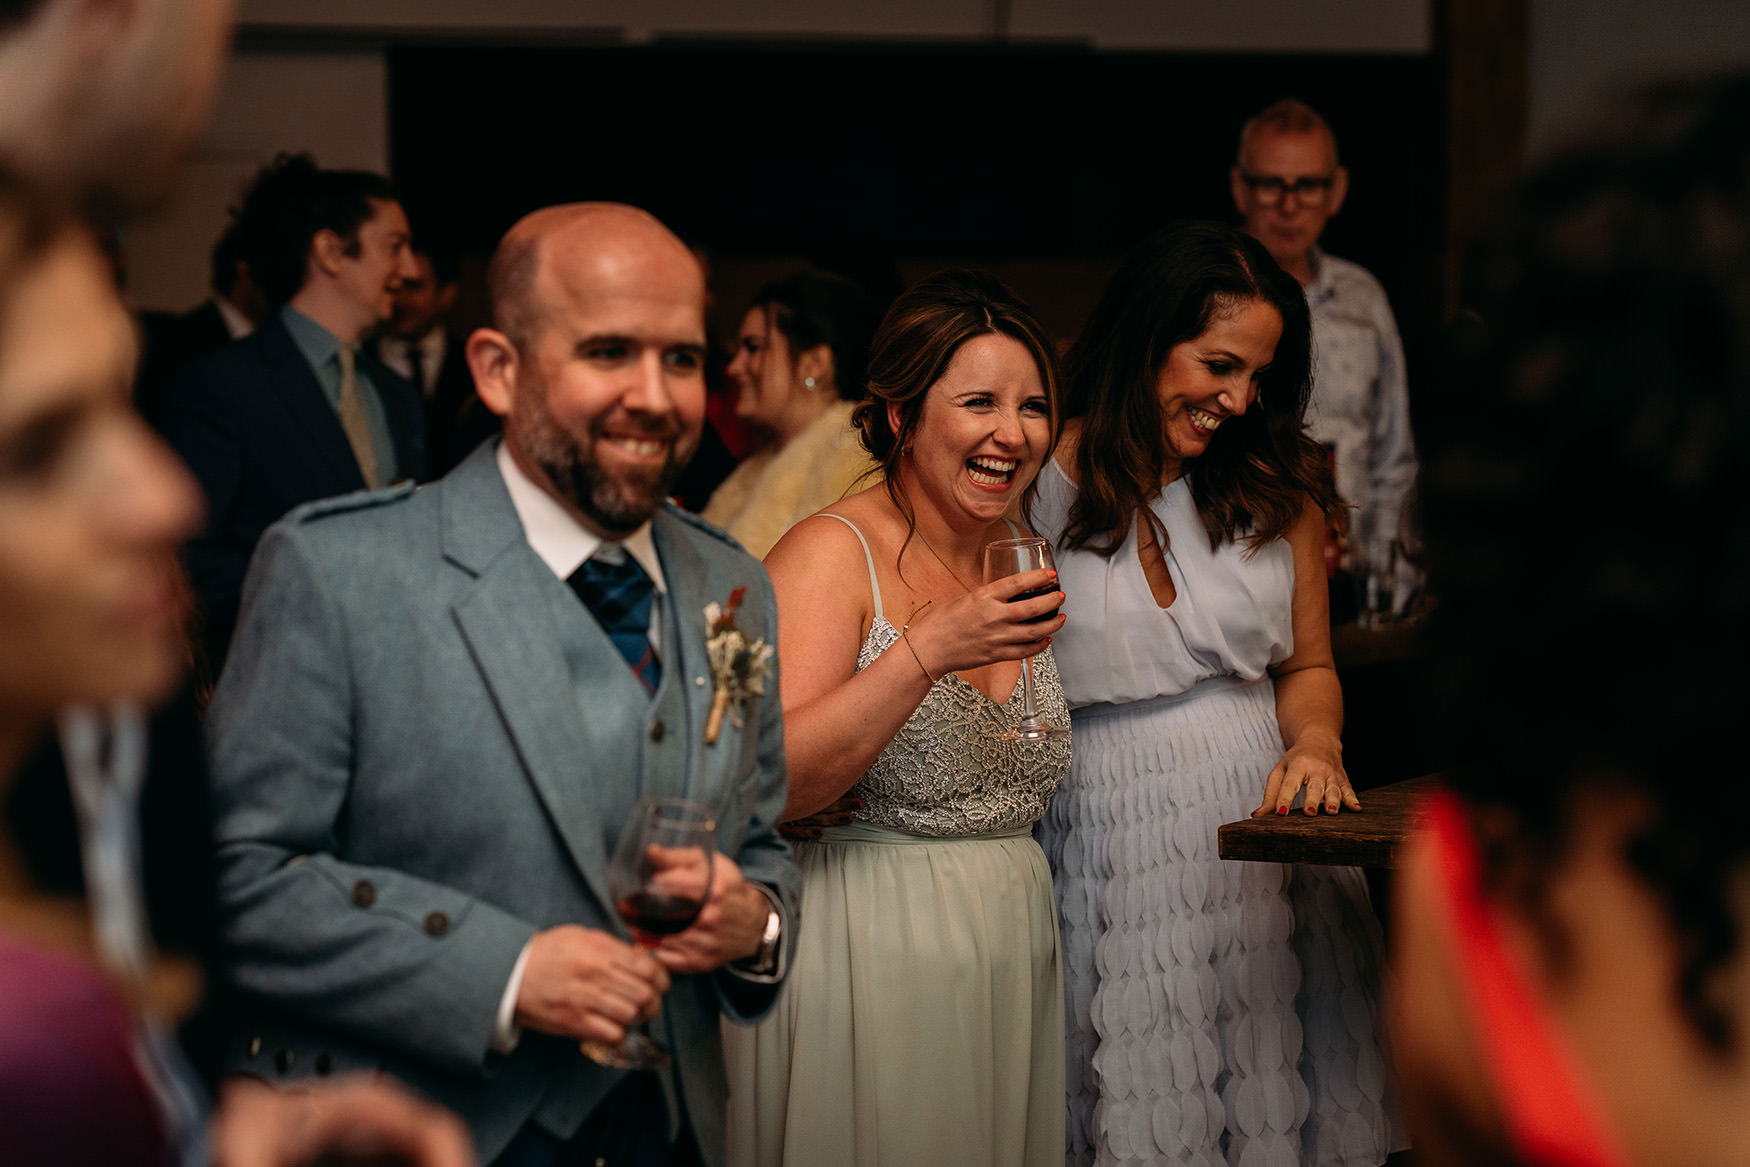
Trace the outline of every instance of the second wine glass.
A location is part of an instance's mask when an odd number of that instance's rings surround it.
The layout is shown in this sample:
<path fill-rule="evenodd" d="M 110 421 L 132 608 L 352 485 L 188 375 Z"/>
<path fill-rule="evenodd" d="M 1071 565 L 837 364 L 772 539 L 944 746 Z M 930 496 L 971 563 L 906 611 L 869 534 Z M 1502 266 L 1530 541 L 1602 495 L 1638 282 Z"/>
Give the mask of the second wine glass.
<path fill-rule="evenodd" d="M 986 545 L 984 561 L 986 583 L 1030 571 L 1056 568 L 1049 541 L 1035 536 L 994 541 Z M 1035 704 L 1030 657 L 1022 659 L 1023 716 L 1019 724 L 1002 735 L 1004 740 L 1042 741 L 1068 735 L 1070 728 L 1048 724 L 1039 716 Z M 1058 590 L 1055 583 L 1027 590 L 1011 598 L 1012 603 L 1044 596 Z M 1034 619 L 1035 623 L 1047 621 L 1058 614 L 1055 610 Z"/>
<path fill-rule="evenodd" d="M 706 805 L 679 798 L 640 797 L 620 838 L 608 871 L 608 890 L 639 948 L 654 949 L 664 936 L 682 932 L 695 921 L 709 898 L 713 874 L 717 825 L 715 810 Z M 584 1041 L 583 1052 L 604 1065 L 632 1069 L 661 1069 L 669 1063 L 669 1053 L 662 1045 L 641 1032 L 629 1032 L 618 1046 Z"/>

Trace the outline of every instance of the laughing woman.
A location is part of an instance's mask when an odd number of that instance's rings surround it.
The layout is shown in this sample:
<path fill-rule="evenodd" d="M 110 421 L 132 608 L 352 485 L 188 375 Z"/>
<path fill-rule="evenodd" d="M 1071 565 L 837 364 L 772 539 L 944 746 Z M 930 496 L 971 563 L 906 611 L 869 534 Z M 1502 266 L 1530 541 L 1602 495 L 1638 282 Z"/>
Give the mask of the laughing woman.
<path fill-rule="evenodd" d="M 788 984 L 764 1026 L 728 1034 L 731 1162 L 739 1167 L 905 1164 L 921 1167 L 1057 1167 L 1063 1158 L 1063 1043 L 1061 977 L 1048 869 L 1030 832 L 1068 765 L 1069 744 L 1001 741 L 1021 717 L 1020 660 L 1034 656 L 1038 701 L 1048 720 L 1068 716 L 1046 641 L 1062 624 L 1059 592 L 1011 603 L 1013 597 L 1055 582 L 1044 570 L 982 583 L 982 547 L 1014 533 L 1003 517 L 1030 489 L 1054 442 L 1056 377 L 1051 344 L 1028 310 L 991 277 L 958 271 L 926 279 L 897 300 L 874 341 L 869 401 L 857 411 L 863 440 L 887 479 L 797 525 L 765 560 L 778 596 L 790 796 L 785 818 L 814 813 L 852 790 L 864 804 L 852 823 L 796 845 L 806 919 Z"/>
<path fill-rule="evenodd" d="M 1064 447 L 1041 475 L 1036 524 L 1057 541 L 1070 620 L 1057 645 L 1075 733 L 1075 763 L 1041 831 L 1058 881 L 1068 991 L 1070 1163 L 1374 1167 L 1397 1144 L 1375 1019 L 1381 936 L 1360 870 L 1224 862 L 1216 856 L 1217 826 L 1248 814 L 1359 810 L 1341 761 L 1341 695 L 1331 656 L 1322 545 L 1326 519 L 1340 504 L 1302 420 L 1309 390 L 1309 316 L 1301 290 L 1256 241 L 1218 223 L 1188 224 L 1157 234 L 1123 262 L 1067 361 Z"/>

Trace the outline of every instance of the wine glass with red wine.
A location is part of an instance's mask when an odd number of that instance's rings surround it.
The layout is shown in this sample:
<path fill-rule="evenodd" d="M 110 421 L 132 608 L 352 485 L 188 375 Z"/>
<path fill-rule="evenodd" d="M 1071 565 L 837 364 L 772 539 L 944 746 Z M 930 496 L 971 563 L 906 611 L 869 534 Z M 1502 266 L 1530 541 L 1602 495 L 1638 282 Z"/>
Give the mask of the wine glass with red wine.
<path fill-rule="evenodd" d="M 1055 568 L 1054 558 L 1048 541 L 1038 536 L 994 541 L 985 546 L 985 580 L 989 582 L 1030 571 Z M 1004 740 L 1044 741 L 1070 734 L 1070 728 L 1047 724 L 1039 715 L 1035 707 L 1030 658 L 1023 658 L 1022 663 L 1023 717 L 1017 726 L 1001 735 Z M 1012 597 L 1009 602 L 1014 603 L 1047 595 L 1059 590 L 1054 582 L 1041 587 L 1024 591 Z M 1055 610 L 1028 621 L 1035 624 L 1049 621 L 1059 613 Z"/>
<path fill-rule="evenodd" d="M 632 817 L 622 833 L 608 871 L 608 886 L 619 914 L 631 930 L 635 944 L 645 948 L 655 948 L 664 936 L 682 932 L 694 922 L 709 898 L 713 872 L 717 826 L 716 812 L 709 806 L 680 798 L 644 797 L 637 800 Z M 669 1051 L 642 1032 L 629 1032 L 617 1047 L 593 1042 L 583 1042 L 584 1052 L 602 1064 L 625 1069 L 663 1069 L 669 1062 Z"/>

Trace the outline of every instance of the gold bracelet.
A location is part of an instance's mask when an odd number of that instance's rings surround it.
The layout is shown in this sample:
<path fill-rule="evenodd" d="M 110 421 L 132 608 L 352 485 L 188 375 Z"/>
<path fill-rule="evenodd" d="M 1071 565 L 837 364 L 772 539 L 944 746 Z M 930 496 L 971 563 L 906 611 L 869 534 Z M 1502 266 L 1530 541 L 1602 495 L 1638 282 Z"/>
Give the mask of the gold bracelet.
<path fill-rule="evenodd" d="M 906 632 L 902 632 L 901 640 L 905 642 L 907 646 L 921 670 L 932 685 L 939 682 L 939 678 L 931 676 L 928 669 L 923 664 L 920 657 Z"/>

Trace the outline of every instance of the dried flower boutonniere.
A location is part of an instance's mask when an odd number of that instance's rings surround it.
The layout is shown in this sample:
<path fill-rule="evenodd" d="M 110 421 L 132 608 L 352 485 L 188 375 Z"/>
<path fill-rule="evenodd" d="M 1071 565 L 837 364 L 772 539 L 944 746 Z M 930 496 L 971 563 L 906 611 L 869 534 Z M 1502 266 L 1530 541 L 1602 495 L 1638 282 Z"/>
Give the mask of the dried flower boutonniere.
<path fill-rule="evenodd" d="M 771 665 L 774 649 L 762 639 L 749 639 L 736 623 L 736 616 L 746 592 L 745 586 L 732 590 L 726 605 L 720 606 L 714 602 L 706 605 L 707 652 L 714 683 L 714 696 L 705 730 L 705 741 L 709 746 L 718 740 L 724 716 L 728 713 L 737 729 L 743 725 L 742 716 L 755 698 L 764 695 L 764 678 Z"/>

